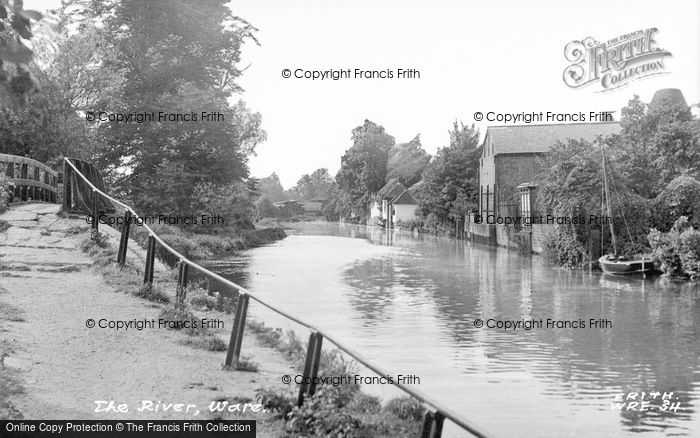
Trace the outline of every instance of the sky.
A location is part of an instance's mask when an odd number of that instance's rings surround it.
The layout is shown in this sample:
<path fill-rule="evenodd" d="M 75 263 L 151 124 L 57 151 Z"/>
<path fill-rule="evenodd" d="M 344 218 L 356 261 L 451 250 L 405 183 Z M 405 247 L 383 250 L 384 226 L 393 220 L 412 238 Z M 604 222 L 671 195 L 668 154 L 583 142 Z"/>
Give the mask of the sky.
<path fill-rule="evenodd" d="M 250 164 L 252 175 L 263 178 L 275 171 L 288 189 L 304 174 L 325 166 L 334 175 L 339 169 L 343 153 L 352 146 L 351 131 L 368 119 L 383 126 L 399 142 L 407 142 L 420 133 L 423 146 L 431 155 L 449 142 L 448 131 L 456 119 L 468 125 L 475 122 L 473 113 L 566 112 L 618 111 L 636 94 L 648 102 L 658 88 L 680 88 L 689 104 L 700 103 L 700 2 L 693 0 L 640 1 L 590 0 L 586 2 L 545 0 L 512 1 L 320 0 L 290 1 L 237 0 L 230 3 L 231 10 L 258 28 L 259 47 L 250 42 L 243 47 L 243 66 L 249 66 L 239 82 L 245 90 L 241 97 L 253 111 L 261 113 L 268 140 L 258 146 Z M 602 94 L 599 87 L 568 88 L 561 77 L 569 63 L 563 55 L 566 43 L 591 37 L 603 42 L 640 29 L 657 28 L 656 45 L 671 52 L 672 56 L 664 58 L 665 74 L 652 76 Z M 284 78 L 281 71 L 344 69 L 375 70 L 418 69 L 420 79 L 363 79 L 319 80 Z M 58 5 L 58 0 L 25 0 L 25 8 L 41 10 Z M 488 126 L 503 124 L 484 120 L 475 124 L 483 134 Z"/>

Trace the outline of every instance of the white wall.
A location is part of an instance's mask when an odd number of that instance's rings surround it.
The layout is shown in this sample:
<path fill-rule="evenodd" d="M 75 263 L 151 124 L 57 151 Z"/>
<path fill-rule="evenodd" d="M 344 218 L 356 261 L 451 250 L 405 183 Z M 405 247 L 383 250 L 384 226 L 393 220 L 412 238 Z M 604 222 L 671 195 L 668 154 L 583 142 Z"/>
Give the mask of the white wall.
<path fill-rule="evenodd" d="M 415 212 L 418 205 L 412 204 L 395 204 L 394 207 L 395 210 L 394 215 L 394 224 L 398 221 L 402 221 L 406 222 L 415 218 Z"/>

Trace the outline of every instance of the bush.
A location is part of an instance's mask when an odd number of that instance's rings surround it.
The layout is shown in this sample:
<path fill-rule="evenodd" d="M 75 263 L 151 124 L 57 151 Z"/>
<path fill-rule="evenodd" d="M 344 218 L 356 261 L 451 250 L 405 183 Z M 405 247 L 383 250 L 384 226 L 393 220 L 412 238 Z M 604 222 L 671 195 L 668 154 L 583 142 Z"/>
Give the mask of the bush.
<path fill-rule="evenodd" d="M 0 213 L 2 213 L 6 210 L 9 203 L 12 198 L 12 193 L 13 187 L 11 184 L 0 181 Z"/>
<path fill-rule="evenodd" d="M 170 297 L 156 286 L 149 284 L 142 284 L 137 291 L 133 292 L 134 296 L 158 303 L 162 303 L 166 304 L 170 302 Z"/>
<path fill-rule="evenodd" d="M 675 221 L 682 216 L 686 216 L 689 224 L 695 228 L 700 228 L 700 181 L 688 176 L 679 176 L 672 180 L 656 198 L 655 213 L 653 220 L 655 227 L 662 231 L 667 231 L 671 229 Z"/>
<path fill-rule="evenodd" d="M 192 307 L 198 310 L 209 310 L 216 309 L 217 305 L 217 301 L 216 298 L 211 296 L 207 294 L 198 294 L 191 297 L 189 301 Z"/>
<path fill-rule="evenodd" d="M 688 276 L 693 280 L 700 279 L 700 231 L 693 228 L 689 228 L 680 235 L 680 257 L 683 273 Z"/>
<path fill-rule="evenodd" d="M 579 267 L 590 260 L 590 258 L 584 245 L 578 241 L 574 235 L 573 231 L 563 227 L 557 227 L 554 232 L 546 234 L 542 243 L 544 257 L 551 263 L 557 266 L 572 268 Z"/>
<path fill-rule="evenodd" d="M 255 396 L 256 403 L 261 404 L 265 410 L 277 413 L 279 418 L 286 418 L 293 409 L 295 405 L 294 395 L 287 390 L 288 389 L 282 391 L 262 388 L 258 388 L 255 392 L 256 398 Z"/>
<path fill-rule="evenodd" d="M 683 216 L 676 221 L 669 232 L 663 233 L 653 228 L 648 236 L 649 241 L 654 255 L 660 263 L 660 268 L 666 276 L 673 277 L 688 277 L 692 279 L 700 279 L 700 231 L 689 226 L 687 217 Z"/>
<path fill-rule="evenodd" d="M 92 256 L 102 252 L 102 250 L 108 248 L 110 245 L 108 241 L 109 237 L 105 234 L 100 232 L 95 233 L 91 231 L 91 235 L 83 240 L 80 245 L 82 251 L 87 253 Z"/>
<path fill-rule="evenodd" d="M 395 416 L 399 419 L 417 421 L 421 421 L 424 413 L 424 410 L 419 401 L 409 396 L 396 398 L 389 401 L 385 407 L 385 411 Z"/>

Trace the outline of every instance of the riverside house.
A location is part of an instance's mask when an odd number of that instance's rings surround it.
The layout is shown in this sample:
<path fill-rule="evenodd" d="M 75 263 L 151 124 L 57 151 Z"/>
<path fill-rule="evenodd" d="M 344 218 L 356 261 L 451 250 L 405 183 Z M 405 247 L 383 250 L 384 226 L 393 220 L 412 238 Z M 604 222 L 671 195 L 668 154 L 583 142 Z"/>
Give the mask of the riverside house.
<path fill-rule="evenodd" d="M 408 189 L 400 182 L 395 178 L 388 181 L 372 198 L 370 202 L 370 220 L 378 220 L 388 229 L 394 228 L 398 222 L 406 222 L 416 218 L 415 213 L 418 202 Z"/>
<path fill-rule="evenodd" d="M 501 226 L 489 224 L 490 220 L 500 217 L 511 216 L 531 216 L 536 194 L 536 186 L 533 182 L 538 172 L 538 164 L 541 158 L 558 141 L 565 142 L 569 139 L 593 141 L 600 135 L 604 136 L 619 133 L 621 129 L 619 122 L 602 122 L 598 123 L 577 123 L 530 125 L 492 126 L 488 128 L 482 145 L 479 166 L 479 202 L 478 213 L 482 219 L 482 224 L 474 223 L 474 213 L 468 217 L 465 224 L 467 236 L 494 244 L 509 246 L 506 230 Z M 537 236 L 533 236 L 533 250 L 538 250 L 535 241 Z"/>

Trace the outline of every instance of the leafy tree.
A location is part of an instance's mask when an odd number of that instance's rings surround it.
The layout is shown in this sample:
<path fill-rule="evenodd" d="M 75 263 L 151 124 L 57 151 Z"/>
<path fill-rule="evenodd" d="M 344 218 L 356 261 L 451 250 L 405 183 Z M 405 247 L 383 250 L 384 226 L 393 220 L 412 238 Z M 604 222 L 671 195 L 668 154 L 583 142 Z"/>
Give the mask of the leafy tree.
<path fill-rule="evenodd" d="M 608 217 L 608 210 L 602 203 L 603 176 L 601 146 L 606 145 L 606 152 L 611 146 L 605 144 L 616 141 L 614 136 L 606 139 L 599 137 L 593 144 L 584 140 L 568 140 L 567 143 L 557 142 L 539 165 L 544 169 L 537 180 L 537 209 L 541 214 L 567 218 L 582 217 L 583 221 L 566 227 L 566 231 L 553 235 L 554 241 L 550 242 L 549 250 L 566 251 L 570 250 L 577 253 L 573 259 L 571 254 L 549 254 L 550 259 L 559 260 L 583 260 L 578 252 L 581 247 L 587 251 L 593 230 L 602 230 L 605 245 L 604 252 L 613 252 L 608 222 L 591 220 L 591 215 L 603 218 Z M 651 201 L 638 195 L 630 188 L 626 186 L 617 165 L 608 158 L 607 174 L 609 179 L 609 191 L 612 219 L 618 246 L 618 252 L 624 254 L 633 254 L 647 247 L 646 235 L 649 231 L 651 208 Z"/>
<path fill-rule="evenodd" d="M 421 179 L 423 172 L 431 157 L 425 151 L 422 147 L 420 139 L 420 135 L 416 135 L 412 140 L 406 143 L 398 144 L 391 149 L 388 160 L 387 167 L 387 174 L 386 179 L 389 180 L 396 177 L 404 186 L 409 187 L 416 183 Z"/>
<path fill-rule="evenodd" d="M 622 129 L 619 139 L 611 146 L 611 159 L 617 164 L 627 185 L 636 193 L 646 198 L 652 198 L 658 195 L 669 182 L 678 175 L 686 174 L 697 179 L 700 175 L 700 167 L 696 165 L 700 160 L 700 132 L 697 128 L 697 121 L 693 119 L 690 108 L 681 104 L 666 104 L 656 107 L 648 107 L 636 95 L 622 111 Z"/>
<path fill-rule="evenodd" d="M 336 177 L 338 188 L 336 207 L 338 214 L 342 217 L 350 217 L 353 213 L 361 217 L 366 215 L 371 194 L 377 192 L 385 183 L 387 171 L 388 154 L 395 143 L 395 138 L 386 133 L 383 127 L 366 119 L 363 125 L 355 128 L 352 132 L 353 146 L 347 150 L 341 159 L 341 167 Z"/>
<path fill-rule="evenodd" d="M 180 2 L 128 0 L 104 3 L 89 0 L 72 2 L 85 21 L 98 20 L 104 23 L 104 50 L 114 54 L 96 69 L 117 72 L 124 79 L 116 95 L 107 108 L 104 100 L 92 100 L 89 93 L 77 96 L 84 105 L 96 105 L 92 110 L 128 113 L 183 114 L 197 117 L 197 121 L 161 121 L 142 123 L 98 123 L 96 127 L 105 146 L 100 152 L 97 161 L 103 169 L 114 171 L 117 181 L 138 205 L 152 212 L 177 211 L 183 214 L 197 205 L 195 187 L 210 183 L 217 187 L 249 187 L 248 159 L 257 144 L 265 138 L 260 115 L 251 113 L 241 100 L 233 106 L 229 103 L 241 89 L 236 83 L 242 72 L 238 66 L 242 44 L 247 40 L 254 40 L 255 28 L 230 12 L 224 0 L 184 1 Z M 224 121 L 202 122 L 201 113 L 211 111 L 222 113 Z M 161 187 L 172 195 L 160 197 L 152 194 L 153 187 Z M 83 81 L 85 92 L 91 89 L 89 82 Z M 183 190 L 169 190 L 166 186 L 170 184 Z"/>
<path fill-rule="evenodd" d="M 0 108 L 25 103 L 29 91 L 35 87 L 35 81 L 29 67 L 33 55 L 32 51 L 25 43 L 32 37 L 31 20 L 41 20 L 41 14 L 37 12 L 23 9 L 23 2 L 19 0 L 10 1 L 6 0 L 0 0 Z"/>
<path fill-rule="evenodd" d="M 432 221 L 439 224 L 448 223 L 452 224 L 478 205 L 478 192 L 479 134 L 473 125 L 469 127 L 455 121 L 450 132 L 450 145 L 439 149 L 436 155 L 427 166 L 423 174 L 423 182 L 418 192 L 419 208 L 423 217 L 431 216 Z"/>
<path fill-rule="evenodd" d="M 273 172 L 270 176 L 258 180 L 257 190 L 261 197 L 261 198 L 265 198 L 272 202 L 276 202 L 290 199 L 284 189 L 277 174 Z"/>
<path fill-rule="evenodd" d="M 301 195 L 301 197 L 308 200 L 321 198 L 325 199 L 329 197 L 335 183 L 333 179 L 326 168 L 319 168 L 311 174 L 304 174 L 298 181 L 294 189 L 297 192 Z"/>

